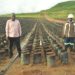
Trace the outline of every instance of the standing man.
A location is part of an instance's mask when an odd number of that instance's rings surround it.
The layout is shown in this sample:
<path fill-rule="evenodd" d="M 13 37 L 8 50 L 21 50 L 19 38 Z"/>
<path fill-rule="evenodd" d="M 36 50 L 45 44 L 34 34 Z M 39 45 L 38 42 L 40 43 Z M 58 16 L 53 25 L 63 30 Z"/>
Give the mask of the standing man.
<path fill-rule="evenodd" d="M 72 51 L 75 51 L 74 48 L 75 34 L 75 24 L 73 20 L 74 17 L 73 14 L 69 14 L 68 16 L 68 20 L 66 24 L 64 26 L 64 32 L 63 37 L 64 35 L 64 41 L 65 49 L 67 50 L 68 47 L 70 47 Z"/>
<path fill-rule="evenodd" d="M 9 57 L 12 58 L 13 54 L 13 50 L 12 49 L 14 43 L 16 45 L 19 56 L 20 58 L 21 54 L 21 50 L 20 43 L 20 39 L 22 31 L 21 30 L 21 26 L 19 20 L 16 19 L 15 13 L 12 13 L 11 19 L 7 20 L 6 25 L 5 32 L 6 30 L 6 39 L 8 39 L 9 43 Z"/>

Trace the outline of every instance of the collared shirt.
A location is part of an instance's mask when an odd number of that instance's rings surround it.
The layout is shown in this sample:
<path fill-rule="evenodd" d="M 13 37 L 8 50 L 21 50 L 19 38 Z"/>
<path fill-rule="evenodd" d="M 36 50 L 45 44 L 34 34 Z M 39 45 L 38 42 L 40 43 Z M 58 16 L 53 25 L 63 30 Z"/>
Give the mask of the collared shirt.
<path fill-rule="evenodd" d="M 21 30 L 21 26 L 19 20 L 12 21 L 11 19 L 9 20 L 7 20 L 6 25 L 5 32 L 6 30 L 6 37 L 20 37 L 22 32 Z"/>

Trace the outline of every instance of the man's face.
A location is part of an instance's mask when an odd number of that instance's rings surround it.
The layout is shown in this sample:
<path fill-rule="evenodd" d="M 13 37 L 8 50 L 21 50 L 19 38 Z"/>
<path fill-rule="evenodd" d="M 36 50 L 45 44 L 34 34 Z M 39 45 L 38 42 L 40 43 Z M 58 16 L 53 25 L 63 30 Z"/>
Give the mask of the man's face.
<path fill-rule="evenodd" d="M 15 17 L 16 19 L 15 14 L 12 14 L 11 18 L 13 22 L 14 20 L 15 22 Z"/>
<path fill-rule="evenodd" d="M 69 17 L 69 21 L 72 21 L 74 19 L 70 18 Z"/>

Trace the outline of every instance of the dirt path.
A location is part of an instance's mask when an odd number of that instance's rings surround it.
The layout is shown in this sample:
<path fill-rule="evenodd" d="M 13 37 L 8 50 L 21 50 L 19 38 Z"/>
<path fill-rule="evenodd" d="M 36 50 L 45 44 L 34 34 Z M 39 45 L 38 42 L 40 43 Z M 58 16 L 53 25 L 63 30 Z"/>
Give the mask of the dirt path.
<path fill-rule="evenodd" d="M 46 19 L 51 22 L 63 23 L 67 22 L 63 20 L 61 20 L 53 19 L 49 17 L 47 16 L 49 15 L 45 15 L 45 19 Z"/>
<path fill-rule="evenodd" d="M 47 66 L 42 64 L 30 66 L 31 65 L 22 65 L 20 64 L 20 60 L 19 58 L 7 73 L 6 75 L 75 75 L 75 65 L 70 64 L 72 65 L 68 64 L 69 65 L 60 65 L 60 64 L 56 67 L 47 67 Z M 40 66 L 40 67 L 39 68 L 39 66 Z"/>

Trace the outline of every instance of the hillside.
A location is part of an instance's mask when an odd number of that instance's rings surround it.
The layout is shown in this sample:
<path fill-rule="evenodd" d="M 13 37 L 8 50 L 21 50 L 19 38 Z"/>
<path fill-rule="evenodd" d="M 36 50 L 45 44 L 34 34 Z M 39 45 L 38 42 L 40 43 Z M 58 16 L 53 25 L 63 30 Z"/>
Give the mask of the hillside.
<path fill-rule="evenodd" d="M 47 10 L 42 12 L 43 13 L 47 15 L 52 18 L 59 19 L 66 19 L 66 18 L 69 13 L 73 13 L 75 16 L 75 1 L 66 1 L 68 2 L 63 2 L 58 4 L 50 9 Z"/>

